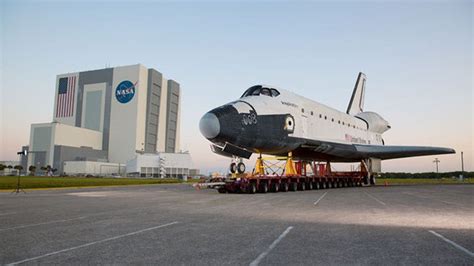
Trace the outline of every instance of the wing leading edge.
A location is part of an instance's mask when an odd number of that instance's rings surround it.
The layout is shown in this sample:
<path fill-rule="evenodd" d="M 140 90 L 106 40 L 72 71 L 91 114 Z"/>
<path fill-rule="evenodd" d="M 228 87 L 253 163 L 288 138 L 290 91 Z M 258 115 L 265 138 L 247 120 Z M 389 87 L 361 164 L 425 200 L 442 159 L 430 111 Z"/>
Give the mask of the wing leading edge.
<path fill-rule="evenodd" d="M 406 146 L 375 145 L 353 144 L 338 143 L 329 141 L 319 140 L 302 140 L 301 142 L 300 149 L 310 152 L 305 154 L 309 157 L 314 156 L 318 156 L 318 154 L 325 154 L 336 160 L 345 161 L 357 160 L 371 158 L 378 158 L 384 160 L 420 156 L 444 154 L 450 154 L 455 153 L 455 149 L 440 147 Z"/>
<path fill-rule="evenodd" d="M 357 152 L 369 157 L 384 159 L 392 159 L 409 157 L 420 156 L 432 155 L 445 154 L 450 154 L 455 153 L 455 150 L 450 148 L 438 147 L 411 146 L 391 146 L 369 145 L 362 145 L 354 144 Z"/>

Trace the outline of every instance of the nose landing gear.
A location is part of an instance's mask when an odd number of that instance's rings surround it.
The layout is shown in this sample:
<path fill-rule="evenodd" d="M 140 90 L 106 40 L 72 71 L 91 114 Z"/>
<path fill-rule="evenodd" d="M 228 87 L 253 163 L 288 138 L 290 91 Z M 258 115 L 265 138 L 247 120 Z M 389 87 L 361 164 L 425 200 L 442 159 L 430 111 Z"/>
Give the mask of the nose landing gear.
<path fill-rule="evenodd" d="M 246 168 L 246 167 L 241 158 L 240 159 L 239 157 L 238 162 L 235 162 L 233 158 L 233 162 L 230 165 L 229 169 L 232 174 L 237 174 L 235 173 L 242 174 L 245 172 Z"/>

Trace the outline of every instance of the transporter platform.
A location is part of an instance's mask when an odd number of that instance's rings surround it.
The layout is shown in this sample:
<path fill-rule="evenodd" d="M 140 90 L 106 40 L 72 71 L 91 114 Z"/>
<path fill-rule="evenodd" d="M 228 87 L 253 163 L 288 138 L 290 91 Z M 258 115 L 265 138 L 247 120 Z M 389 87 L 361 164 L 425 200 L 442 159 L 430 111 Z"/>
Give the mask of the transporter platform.
<path fill-rule="evenodd" d="M 306 190 L 351 187 L 375 184 L 375 179 L 368 171 L 365 163 L 361 162 L 360 167 L 354 171 L 332 171 L 330 162 L 321 163 L 321 162 L 298 161 L 294 162 L 291 157 L 287 158 L 284 166 L 279 166 L 278 163 L 273 163 L 260 157 L 257 160 L 255 168 L 251 174 L 241 174 L 233 173 L 229 178 L 224 178 L 218 182 L 201 184 L 207 187 L 217 189 L 219 193 L 249 193 L 247 194 L 274 192 L 302 191 Z"/>

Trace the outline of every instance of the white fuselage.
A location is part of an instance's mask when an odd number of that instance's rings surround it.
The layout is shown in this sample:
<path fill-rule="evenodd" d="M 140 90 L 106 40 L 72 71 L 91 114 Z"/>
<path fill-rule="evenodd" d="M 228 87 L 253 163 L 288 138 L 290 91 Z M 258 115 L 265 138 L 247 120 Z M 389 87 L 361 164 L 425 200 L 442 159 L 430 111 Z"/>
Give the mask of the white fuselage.
<path fill-rule="evenodd" d="M 348 144 L 358 143 L 356 144 L 383 145 L 382 135 L 369 130 L 366 122 L 361 119 L 337 110 L 312 100 L 282 89 L 277 89 L 281 94 L 277 97 L 272 97 L 260 95 L 258 96 L 249 96 L 238 99 L 247 102 L 254 107 L 258 115 L 291 114 L 295 120 L 294 131 L 289 136 L 312 140 L 327 141 Z"/>

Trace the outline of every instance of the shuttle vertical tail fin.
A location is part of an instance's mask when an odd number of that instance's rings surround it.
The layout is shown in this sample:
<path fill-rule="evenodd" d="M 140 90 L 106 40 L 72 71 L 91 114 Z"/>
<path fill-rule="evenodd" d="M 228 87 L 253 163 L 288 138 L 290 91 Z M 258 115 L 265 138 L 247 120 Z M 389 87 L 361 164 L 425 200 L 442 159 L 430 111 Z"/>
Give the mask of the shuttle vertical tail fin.
<path fill-rule="evenodd" d="M 360 72 L 359 73 L 349 104 L 346 113 L 351 115 L 355 115 L 361 112 L 363 112 L 364 105 L 365 89 L 366 77 L 364 73 Z"/>

